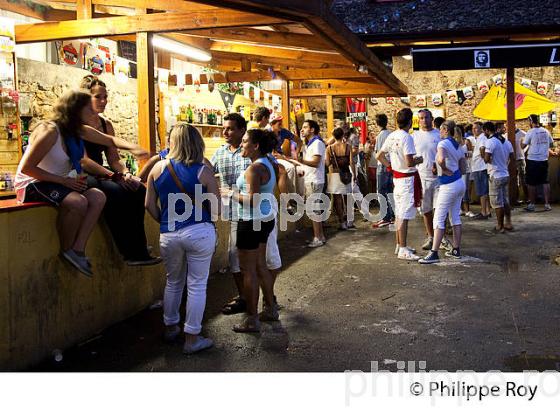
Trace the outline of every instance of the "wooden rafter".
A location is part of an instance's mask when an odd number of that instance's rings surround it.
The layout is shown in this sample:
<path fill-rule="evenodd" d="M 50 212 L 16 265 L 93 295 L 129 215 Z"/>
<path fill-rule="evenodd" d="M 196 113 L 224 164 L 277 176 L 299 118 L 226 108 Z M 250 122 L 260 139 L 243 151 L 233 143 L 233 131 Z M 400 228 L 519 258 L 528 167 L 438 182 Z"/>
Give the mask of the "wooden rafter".
<path fill-rule="evenodd" d="M 130 16 L 88 19 L 90 20 L 52 22 L 20 25 L 15 25 L 16 39 L 17 44 L 67 39 L 101 37 L 113 34 L 128 34 L 142 32 L 169 32 L 200 28 L 219 27 L 229 27 L 253 25 L 267 25 L 278 22 L 284 22 L 285 20 L 272 17 L 266 17 L 238 11 L 231 11 L 227 13 L 217 13 L 213 11 L 202 11 L 190 13 L 160 13 Z"/>
<path fill-rule="evenodd" d="M 232 43 L 220 41 L 214 41 L 210 49 L 211 52 L 215 51 L 240 54 L 257 55 L 265 57 L 280 58 L 292 60 L 315 62 L 320 62 L 336 64 L 352 64 L 346 58 L 334 53 L 313 52 L 300 50 L 286 49 L 271 47 L 261 47 L 253 45 L 245 44 Z"/>
<path fill-rule="evenodd" d="M 334 96 L 380 96 L 395 95 L 395 92 L 387 88 L 387 86 L 383 84 L 374 84 L 367 86 L 363 86 L 359 88 L 319 88 L 297 89 L 290 89 L 290 96 L 294 98 L 319 97 L 331 95 Z"/>
<path fill-rule="evenodd" d="M 186 37 L 191 36 L 210 38 L 216 40 L 228 40 L 256 44 L 267 45 L 271 45 L 279 47 L 292 47 L 312 50 L 325 51 L 331 51 L 333 48 L 317 36 L 301 34 L 284 33 L 247 28 L 224 28 L 220 29 L 216 28 L 214 29 L 191 30 L 182 34 Z"/>
<path fill-rule="evenodd" d="M 243 57 L 246 57 L 250 60 L 254 67 L 260 65 L 265 67 L 272 66 L 278 66 L 284 69 L 290 68 L 354 68 L 351 64 L 347 63 L 345 65 L 319 61 L 306 61 L 282 58 L 274 57 L 265 57 L 258 55 L 251 55 L 223 52 L 213 51 L 212 56 L 220 60 L 227 60 L 232 61 L 236 60 L 240 62 Z"/>

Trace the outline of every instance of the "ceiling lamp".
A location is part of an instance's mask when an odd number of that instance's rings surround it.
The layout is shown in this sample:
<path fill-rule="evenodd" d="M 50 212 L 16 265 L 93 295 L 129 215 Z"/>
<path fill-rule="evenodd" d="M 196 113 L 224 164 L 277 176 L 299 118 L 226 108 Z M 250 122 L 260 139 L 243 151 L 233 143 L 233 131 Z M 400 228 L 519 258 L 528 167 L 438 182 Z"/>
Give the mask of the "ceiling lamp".
<path fill-rule="evenodd" d="M 153 46 L 176 54 L 179 54 L 188 58 L 199 61 L 206 62 L 210 61 L 212 58 L 211 54 L 204 50 L 163 37 L 154 35 L 152 41 Z"/>

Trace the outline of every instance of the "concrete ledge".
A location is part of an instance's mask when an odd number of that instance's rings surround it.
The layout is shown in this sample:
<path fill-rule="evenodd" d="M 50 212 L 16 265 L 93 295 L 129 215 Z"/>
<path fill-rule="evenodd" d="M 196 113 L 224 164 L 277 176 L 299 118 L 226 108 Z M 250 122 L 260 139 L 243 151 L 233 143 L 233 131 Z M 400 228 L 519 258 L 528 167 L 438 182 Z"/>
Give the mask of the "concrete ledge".
<path fill-rule="evenodd" d="M 135 314 L 162 296 L 165 282 L 165 269 L 163 264 L 149 267 L 129 267 L 122 260 L 104 223 L 97 225 L 88 243 L 87 254 L 91 258 L 95 274 L 94 278 L 87 278 L 59 257 L 59 242 L 56 226 L 57 210 L 53 207 L 30 207 L 23 209 L 0 213 L 0 313 L 0 370 L 23 369 L 48 357 L 54 349 L 64 349 L 90 338 L 107 327 Z M 218 247 L 212 263 L 211 273 L 227 266 L 227 249 L 229 230 L 229 222 L 218 222 Z M 159 226 L 146 215 L 146 230 L 149 244 L 153 246 L 155 253 L 159 253 Z"/>

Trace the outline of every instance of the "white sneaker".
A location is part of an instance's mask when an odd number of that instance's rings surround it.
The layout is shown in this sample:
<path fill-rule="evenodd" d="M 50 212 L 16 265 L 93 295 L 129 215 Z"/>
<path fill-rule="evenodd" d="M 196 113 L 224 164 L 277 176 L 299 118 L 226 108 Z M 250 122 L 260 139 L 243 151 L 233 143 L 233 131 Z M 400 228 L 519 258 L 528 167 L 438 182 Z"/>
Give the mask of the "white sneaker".
<path fill-rule="evenodd" d="M 545 204 L 544 206 L 544 210 L 547 211 L 551 211 L 552 209 L 551 205 L 549 204 Z"/>
<path fill-rule="evenodd" d="M 309 248 L 315 248 L 323 246 L 326 243 L 316 238 L 315 238 L 306 246 Z"/>
<path fill-rule="evenodd" d="M 404 247 L 404 248 L 409 250 L 410 252 L 414 254 L 416 253 L 416 249 L 408 246 Z M 400 246 L 397 244 L 395 248 L 394 254 L 397 256 L 400 250 Z"/>
<path fill-rule="evenodd" d="M 468 212 L 464 215 L 470 218 L 472 218 L 476 216 L 476 214 L 471 211 Z"/>
<path fill-rule="evenodd" d="M 398 257 L 398 259 L 413 261 L 417 261 L 421 258 L 420 257 L 414 254 L 407 248 L 401 248 L 403 249 L 399 250 Z"/>

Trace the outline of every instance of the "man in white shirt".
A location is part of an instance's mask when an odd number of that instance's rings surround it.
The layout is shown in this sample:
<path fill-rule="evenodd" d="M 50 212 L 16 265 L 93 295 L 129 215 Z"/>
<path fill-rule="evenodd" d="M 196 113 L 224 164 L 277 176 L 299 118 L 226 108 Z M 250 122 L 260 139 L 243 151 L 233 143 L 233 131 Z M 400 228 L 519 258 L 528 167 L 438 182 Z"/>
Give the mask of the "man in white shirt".
<path fill-rule="evenodd" d="M 531 129 L 526 133 L 523 143 L 521 144 L 522 148 L 528 147 L 526 165 L 526 181 L 528 188 L 528 192 L 529 202 L 525 210 L 531 212 L 535 210 L 536 192 L 537 186 L 543 186 L 545 204 L 543 209 L 550 212 L 551 208 L 549 203 L 550 195 L 550 185 L 548 179 L 548 161 L 549 155 L 558 155 L 552 150 L 554 142 L 549 132 L 540 125 L 539 118 L 536 114 L 532 114 L 528 117 Z"/>
<path fill-rule="evenodd" d="M 515 154 L 516 160 L 517 178 L 516 180 L 517 184 L 517 188 L 514 197 L 517 203 L 520 201 L 519 196 L 520 190 L 522 190 L 524 194 L 525 199 L 528 200 L 528 189 L 526 183 L 526 168 L 525 153 L 522 144 L 524 140 L 526 133 L 520 129 L 516 129 L 515 134 Z M 504 138 L 508 139 L 507 134 L 504 134 Z"/>
<path fill-rule="evenodd" d="M 509 202 L 509 176 L 508 165 L 509 161 L 514 161 L 514 152 L 512 144 L 499 133 L 493 123 L 485 123 L 484 125 L 487 130 L 492 133 L 491 137 L 486 141 L 484 159 L 488 166 L 489 180 L 489 194 L 491 206 L 495 209 L 497 220 L 496 232 L 503 233 L 507 230 L 514 230 L 511 221 L 511 210 Z"/>
<path fill-rule="evenodd" d="M 481 210 L 480 214 L 475 216 L 475 219 L 488 219 L 490 212 L 490 207 L 488 199 L 488 176 L 486 164 L 484 160 L 484 145 L 487 140 L 486 134 L 483 130 L 483 123 L 478 121 L 473 124 L 473 133 L 476 139 L 473 150 L 473 154 L 471 164 L 471 170 L 477 196 L 480 198 L 481 206 Z"/>
<path fill-rule="evenodd" d="M 303 124 L 301 131 L 301 136 L 304 140 L 304 147 L 303 157 L 301 161 L 290 160 L 293 164 L 303 166 L 304 174 L 306 198 L 313 194 L 322 194 L 325 181 L 325 155 L 326 147 L 324 142 L 320 136 L 320 128 L 317 122 L 312 120 L 306 120 Z M 325 245 L 326 240 L 323 230 L 322 222 L 312 221 L 314 236 L 313 240 L 307 246 L 313 248 Z M 319 206 L 316 200 L 315 207 Z M 320 212 L 316 207 L 315 212 Z"/>
<path fill-rule="evenodd" d="M 426 232 L 428 237 L 426 241 L 421 247 L 425 250 L 431 250 L 433 245 L 434 232 L 433 223 L 433 211 L 439 187 L 439 183 L 436 172 L 434 174 L 437 150 L 437 146 L 440 141 L 440 131 L 433 128 L 433 118 L 431 112 L 427 109 L 421 109 L 418 114 L 420 130 L 416 131 L 412 134 L 415 148 L 417 155 L 423 157 L 424 161 L 416 167 L 419 173 L 422 185 L 422 198 L 421 211 L 423 215 Z"/>
<path fill-rule="evenodd" d="M 397 115 L 397 124 L 400 129 L 390 134 L 375 157 L 386 167 L 391 168 L 393 175 L 396 222 L 397 255 L 399 259 L 416 260 L 420 258 L 414 254 L 414 250 L 407 246 L 407 236 L 408 220 L 414 219 L 421 197 L 421 186 L 420 177 L 415 166 L 422 163 L 422 157 L 415 157 L 416 153 L 412 136 L 408 132 L 412 125 L 413 113 L 408 107 L 399 111 Z M 390 162 L 386 159 L 386 154 L 390 155 Z"/>

